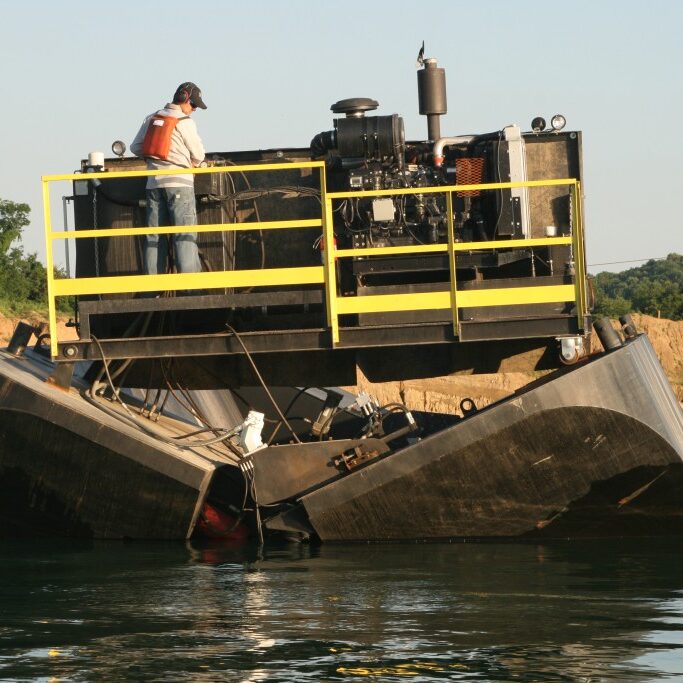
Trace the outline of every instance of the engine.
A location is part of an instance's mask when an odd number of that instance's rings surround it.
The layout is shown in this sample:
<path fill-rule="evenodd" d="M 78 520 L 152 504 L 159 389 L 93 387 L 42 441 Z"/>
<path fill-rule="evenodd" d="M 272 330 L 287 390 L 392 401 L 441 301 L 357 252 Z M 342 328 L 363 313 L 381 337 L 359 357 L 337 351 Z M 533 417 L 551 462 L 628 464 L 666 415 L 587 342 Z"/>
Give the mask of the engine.
<path fill-rule="evenodd" d="M 376 109 L 379 103 L 369 98 L 351 98 L 338 101 L 330 107 L 334 114 L 345 114 L 344 118 L 334 119 L 334 130 L 316 135 L 311 144 L 312 158 L 327 157 L 329 188 L 333 191 L 376 191 L 436 186 L 447 182 L 442 170 L 420 162 L 419 158 L 427 149 L 421 150 L 406 145 L 403 120 L 397 113 L 389 116 L 367 116 L 366 112 Z M 335 224 L 346 246 L 357 248 L 437 243 L 446 239 L 446 220 L 444 200 L 417 193 L 398 197 L 348 198 L 341 202 L 335 217 Z"/>
<path fill-rule="evenodd" d="M 379 102 L 368 98 L 343 99 L 332 105 L 333 129 L 314 136 L 310 146 L 312 159 L 325 159 L 328 189 L 334 192 L 374 191 L 374 196 L 348 197 L 335 204 L 334 223 L 336 241 L 340 248 L 375 248 L 443 244 L 448 240 L 447 194 L 419 189 L 446 186 L 475 186 L 487 183 L 523 183 L 528 180 L 527 155 L 537 175 L 563 178 L 570 172 L 578 176 L 576 134 L 559 135 L 560 126 L 546 132 L 544 119 L 535 119 L 530 133 L 523 133 L 517 125 L 510 125 L 490 133 L 442 138 L 439 118 L 447 112 L 445 74 L 434 59 L 424 59 L 418 73 L 419 112 L 428 118 L 428 140 L 406 142 L 403 120 L 398 114 L 382 116 L 372 114 Z M 553 226 L 562 225 L 566 235 L 571 226 L 571 210 L 567 190 L 537 190 L 533 198 L 528 186 L 482 190 L 477 186 L 451 193 L 454 241 L 474 244 L 492 241 L 518 240 L 508 251 L 472 248 L 457 258 L 459 280 L 553 274 L 557 260 L 570 261 L 564 254 L 521 247 L 518 241 L 557 233 Z M 382 261 L 381 256 L 355 257 L 341 266 L 342 276 L 350 268 L 356 284 L 391 284 L 393 275 L 400 272 L 403 283 L 448 280 L 449 260 L 442 254 L 421 252 Z M 408 190 L 399 194 L 385 191 Z"/>

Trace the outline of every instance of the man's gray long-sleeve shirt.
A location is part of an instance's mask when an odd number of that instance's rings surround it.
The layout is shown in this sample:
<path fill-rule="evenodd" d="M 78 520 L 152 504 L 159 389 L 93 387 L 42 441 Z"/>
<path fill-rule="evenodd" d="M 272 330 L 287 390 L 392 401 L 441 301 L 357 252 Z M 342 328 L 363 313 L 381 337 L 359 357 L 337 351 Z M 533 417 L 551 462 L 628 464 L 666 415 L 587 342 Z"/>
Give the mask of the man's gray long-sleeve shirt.
<path fill-rule="evenodd" d="M 171 141 L 167 161 L 148 157 L 146 161 L 148 170 L 165 170 L 177 168 L 190 168 L 204 160 L 205 156 L 205 151 L 194 121 L 183 113 L 179 105 L 170 103 L 163 109 L 155 112 L 147 116 L 131 145 L 131 152 L 137 156 L 143 157 L 143 143 L 150 120 L 154 115 L 173 116 L 183 120 L 178 121 L 171 137 Z M 176 174 L 178 175 L 150 176 L 147 181 L 147 189 L 178 187 L 194 187 L 194 175 Z"/>

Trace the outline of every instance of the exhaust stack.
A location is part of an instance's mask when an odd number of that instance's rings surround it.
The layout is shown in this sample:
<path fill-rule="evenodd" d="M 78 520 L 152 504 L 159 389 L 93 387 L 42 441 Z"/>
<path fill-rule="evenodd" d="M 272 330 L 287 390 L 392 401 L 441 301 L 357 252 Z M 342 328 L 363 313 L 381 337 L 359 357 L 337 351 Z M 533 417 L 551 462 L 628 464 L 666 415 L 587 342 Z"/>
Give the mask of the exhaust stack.
<path fill-rule="evenodd" d="M 437 67 L 437 61 L 433 57 L 423 60 L 423 68 L 417 71 L 418 83 L 419 113 L 427 116 L 428 124 L 428 139 L 433 142 L 440 139 L 440 116 L 447 113 L 445 70 Z"/>

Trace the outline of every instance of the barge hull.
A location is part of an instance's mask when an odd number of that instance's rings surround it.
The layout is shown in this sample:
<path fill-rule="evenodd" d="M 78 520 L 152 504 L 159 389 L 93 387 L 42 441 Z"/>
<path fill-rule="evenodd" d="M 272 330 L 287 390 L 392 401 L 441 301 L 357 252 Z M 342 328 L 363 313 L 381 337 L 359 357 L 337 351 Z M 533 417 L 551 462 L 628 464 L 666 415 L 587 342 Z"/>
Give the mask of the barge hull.
<path fill-rule="evenodd" d="M 190 537 L 215 469 L 214 464 L 198 455 L 182 452 L 108 415 L 86 401 L 75 388 L 66 393 L 45 382 L 51 365 L 34 359 L 17 358 L 0 351 L 0 537 L 44 536 L 102 538 L 141 538 L 176 539 Z"/>
<path fill-rule="evenodd" d="M 618 349 L 591 360 L 479 412 L 460 423 L 361 468 L 300 498 L 300 508 L 315 534 L 324 541 L 394 540 L 452 538 L 564 537 L 665 533 L 683 533 L 683 414 L 647 336 L 641 335 Z M 275 527 L 284 525 L 284 517 L 270 523 Z"/>

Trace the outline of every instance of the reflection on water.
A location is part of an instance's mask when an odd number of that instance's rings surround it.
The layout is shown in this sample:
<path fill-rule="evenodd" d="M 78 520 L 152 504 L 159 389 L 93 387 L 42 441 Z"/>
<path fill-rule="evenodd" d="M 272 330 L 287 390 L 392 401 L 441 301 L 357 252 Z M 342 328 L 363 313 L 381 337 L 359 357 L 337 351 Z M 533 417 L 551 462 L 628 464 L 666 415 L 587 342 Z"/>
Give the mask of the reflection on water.
<path fill-rule="evenodd" d="M 264 549 L 153 543 L 127 544 L 4 543 L 0 545 L 0 680 L 67 681 L 115 680 L 176 681 L 352 681 L 356 680 L 617 681 L 683 680 L 683 577 L 678 540 L 528 544 L 295 545 Z"/>

